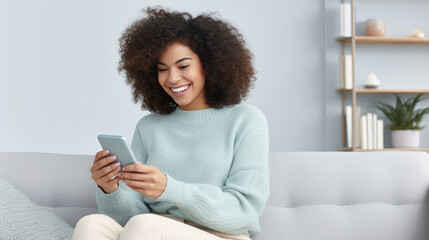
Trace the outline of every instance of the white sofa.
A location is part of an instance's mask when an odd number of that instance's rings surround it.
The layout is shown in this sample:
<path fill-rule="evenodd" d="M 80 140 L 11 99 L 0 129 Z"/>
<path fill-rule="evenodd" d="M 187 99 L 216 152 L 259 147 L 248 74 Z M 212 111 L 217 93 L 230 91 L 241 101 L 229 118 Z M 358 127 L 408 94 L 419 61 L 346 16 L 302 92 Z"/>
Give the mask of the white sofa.
<path fill-rule="evenodd" d="M 254 240 L 277 240 L 281 239 L 312 240 L 429 240 L 429 155 L 423 152 L 380 152 L 358 153 L 332 152 L 284 152 L 270 154 L 271 178 L 271 194 L 266 208 L 261 218 L 262 233 L 252 236 Z M 0 178 L 7 180 L 39 205 L 63 218 L 72 226 L 84 215 L 96 212 L 95 193 L 96 187 L 91 179 L 89 170 L 94 156 L 39 153 L 0 153 Z"/>

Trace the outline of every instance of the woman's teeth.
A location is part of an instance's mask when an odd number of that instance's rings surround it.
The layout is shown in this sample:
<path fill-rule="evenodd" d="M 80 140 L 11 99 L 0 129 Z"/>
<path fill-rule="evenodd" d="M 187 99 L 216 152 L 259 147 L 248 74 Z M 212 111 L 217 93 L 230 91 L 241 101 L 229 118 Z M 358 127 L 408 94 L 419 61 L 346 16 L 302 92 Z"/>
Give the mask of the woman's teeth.
<path fill-rule="evenodd" d="M 187 86 L 183 86 L 178 88 L 171 88 L 172 91 L 176 93 L 181 92 L 189 88 L 191 86 L 189 85 L 185 85 Z"/>

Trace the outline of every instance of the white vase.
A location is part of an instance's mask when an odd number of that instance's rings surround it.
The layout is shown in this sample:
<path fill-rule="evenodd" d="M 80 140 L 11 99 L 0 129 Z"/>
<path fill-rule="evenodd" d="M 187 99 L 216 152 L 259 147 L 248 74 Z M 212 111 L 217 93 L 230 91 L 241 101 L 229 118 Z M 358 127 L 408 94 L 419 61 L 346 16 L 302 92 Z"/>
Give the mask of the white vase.
<path fill-rule="evenodd" d="M 419 143 L 420 137 L 420 130 L 392 130 L 392 147 L 395 148 L 417 148 L 421 145 Z"/>

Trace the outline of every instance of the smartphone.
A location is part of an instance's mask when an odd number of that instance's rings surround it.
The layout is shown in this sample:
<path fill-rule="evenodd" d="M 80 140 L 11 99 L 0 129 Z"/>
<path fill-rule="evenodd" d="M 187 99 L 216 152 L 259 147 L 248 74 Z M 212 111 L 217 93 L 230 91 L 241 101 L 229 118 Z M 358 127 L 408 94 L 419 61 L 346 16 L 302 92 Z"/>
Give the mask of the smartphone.
<path fill-rule="evenodd" d="M 129 146 L 127 145 L 125 137 L 121 136 L 109 135 L 100 135 L 102 134 L 98 135 L 98 139 L 101 145 L 104 150 L 109 150 L 109 156 L 114 154 L 117 158 L 115 162 L 120 162 L 122 167 L 127 166 L 125 165 L 135 164 L 138 162 L 133 152 Z"/>

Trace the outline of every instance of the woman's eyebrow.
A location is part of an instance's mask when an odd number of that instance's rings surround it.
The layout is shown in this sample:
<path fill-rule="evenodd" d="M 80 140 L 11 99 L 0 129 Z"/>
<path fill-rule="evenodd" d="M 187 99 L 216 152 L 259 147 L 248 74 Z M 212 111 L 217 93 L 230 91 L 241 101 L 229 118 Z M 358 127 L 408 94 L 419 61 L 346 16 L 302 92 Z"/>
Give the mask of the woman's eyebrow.
<path fill-rule="evenodd" d="M 193 60 L 191 58 L 187 57 L 180 59 L 179 60 L 174 63 L 177 64 L 185 60 Z"/>
<path fill-rule="evenodd" d="M 192 58 L 186 57 L 181 59 L 180 59 L 175 62 L 175 64 L 177 64 L 185 60 L 192 60 Z M 166 64 L 159 61 L 157 61 L 157 64 L 160 65 L 165 65 L 166 67 Z"/>

